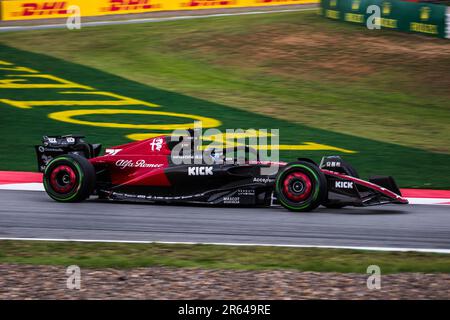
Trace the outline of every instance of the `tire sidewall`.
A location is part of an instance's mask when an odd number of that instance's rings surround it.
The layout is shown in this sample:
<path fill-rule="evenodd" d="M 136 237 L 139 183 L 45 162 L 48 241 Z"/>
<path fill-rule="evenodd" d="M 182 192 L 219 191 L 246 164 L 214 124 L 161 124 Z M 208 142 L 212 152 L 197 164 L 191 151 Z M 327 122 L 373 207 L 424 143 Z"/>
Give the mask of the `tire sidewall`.
<path fill-rule="evenodd" d="M 323 202 L 327 192 L 326 178 L 325 177 L 318 167 L 311 163 L 305 162 L 296 162 L 287 165 L 278 175 L 276 179 L 275 190 L 278 199 L 283 206 L 284 207 L 292 211 L 310 211 L 318 207 Z M 311 195 L 303 201 L 297 202 L 292 201 L 283 194 L 282 188 L 282 184 L 286 176 L 290 173 L 295 171 L 299 171 L 307 175 L 310 179 L 313 185 Z"/>
<path fill-rule="evenodd" d="M 92 177 L 87 177 L 86 174 L 92 175 L 92 172 L 88 172 L 91 170 L 86 170 L 86 164 L 82 164 L 83 161 L 88 162 L 88 160 L 79 156 L 65 155 L 66 156 L 61 156 L 54 159 L 48 164 L 44 172 L 43 181 L 44 187 L 48 195 L 53 199 L 60 202 L 75 202 L 84 200 L 90 195 L 92 184 L 90 181 Z M 51 186 L 50 178 L 53 170 L 62 165 L 69 166 L 75 172 L 76 180 L 76 186 L 66 194 L 59 193 Z M 89 162 L 88 164 L 92 166 Z"/>

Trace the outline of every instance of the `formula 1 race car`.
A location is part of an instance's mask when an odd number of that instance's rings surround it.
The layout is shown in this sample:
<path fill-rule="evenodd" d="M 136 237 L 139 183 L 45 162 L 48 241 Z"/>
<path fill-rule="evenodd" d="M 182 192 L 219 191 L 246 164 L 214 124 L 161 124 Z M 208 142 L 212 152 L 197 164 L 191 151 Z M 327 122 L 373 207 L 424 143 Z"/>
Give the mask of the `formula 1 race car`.
<path fill-rule="evenodd" d="M 231 161 L 209 164 L 176 164 L 173 154 L 174 148 L 181 143 L 194 139 L 194 135 L 190 132 L 189 136 L 174 142 L 171 136 L 160 136 L 106 149 L 106 155 L 100 156 L 101 145 L 87 143 L 82 136 L 71 135 L 61 136 L 44 136 L 42 145 L 36 146 L 39 170 L 43 173 L 43 181 L 46 192 L 52 199 L 62 202 L 75 202 L 84 200 L 93 194 L 102 199 L 142 201 L 158 203 L 190 203 L 216 205 L 269 206 L 280 204 L 291 211 L 310 211 L 321 205 L 331 208 L 341 208 L 345 206 L 368 206 L 392 203 L 407 204 L 407 200 L 401 196 L 400 191 L 392 177 L 382 176 L 373 177 L 366 181 L 360 179 L 355 169 L 338 156 L 323 157 L 319 165 L 310 159 L 300 158 L 295 162 L 290 163 L 278 162 L 278 171 L 272 174 L 262 174 L 263 169 L 275 163 L 260 160 L 243 162 Z M 255 153 L 255 149 L 245 145 L 244 152 Z"/>

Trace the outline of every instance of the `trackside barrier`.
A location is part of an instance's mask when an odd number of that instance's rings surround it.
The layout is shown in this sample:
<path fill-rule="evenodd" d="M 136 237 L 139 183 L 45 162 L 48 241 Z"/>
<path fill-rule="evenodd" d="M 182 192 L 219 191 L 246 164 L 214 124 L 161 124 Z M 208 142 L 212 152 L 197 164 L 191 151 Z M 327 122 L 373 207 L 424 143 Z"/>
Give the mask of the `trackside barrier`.
<path fill-rule="evenodd" d="M 444 38 L 450 38 L 450 8 L 444 5 L 407 2 L 395 0 L 321 0 L 321 14 L 327 18 L 359 24 L 365 26 L 368 19 L 373 19 L 373 11 L 367 12 L 368 7 L 375 4 L 380 10 L 380 17 L 373 20 L 383 28 L 386 28 L 409 32 L 419 33 L 432 36 Z"/>
<path fill-rule="evenodd" d="M 1 6 L 1 20 L 23 20 L 36 19 L 65 18 L 70 16 L 68 9 L 72 4 L 80 7 L 82 16 L 95 16 L 119 14 L 141 13 L 161 11 L 195 10 L 228 8 L 251 7 L 286 5 L 313 3 L 318 3 L 320 0 L 52 0 L 0 0 Z"/>
<path fill-rule="evenodd" d="M 449 39 L 450 39 L 450 8 L 447 8 L 446 21 L 446 38 Z"/>

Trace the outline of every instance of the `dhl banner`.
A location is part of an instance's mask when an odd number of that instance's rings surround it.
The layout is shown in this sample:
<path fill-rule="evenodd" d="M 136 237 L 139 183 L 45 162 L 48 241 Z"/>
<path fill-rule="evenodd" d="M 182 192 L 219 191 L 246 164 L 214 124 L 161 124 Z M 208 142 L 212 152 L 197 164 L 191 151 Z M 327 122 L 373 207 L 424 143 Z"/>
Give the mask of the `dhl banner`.
<path fill-rule="evenodd" d="M 320 0 L 52 0 L 0 0 L 1 6 L 1 16 L 2 20 L 19 20 L 61 18 L 69 17 L 71 14 L 68 8 L 73 5 L 78 6 L 81 12 L 81 16 L 95 16 L 117 14 L 140 13 L 160 11 L 189 10 L 226 8 L 249 7 L 298 4 L 313 3 L 318 3 Z"/>

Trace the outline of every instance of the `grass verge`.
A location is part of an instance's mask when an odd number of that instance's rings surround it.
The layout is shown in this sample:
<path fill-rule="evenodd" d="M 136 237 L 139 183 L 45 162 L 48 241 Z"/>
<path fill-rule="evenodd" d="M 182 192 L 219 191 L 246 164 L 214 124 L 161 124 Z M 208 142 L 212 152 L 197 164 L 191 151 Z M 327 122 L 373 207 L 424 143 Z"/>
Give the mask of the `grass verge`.
<path fill-rule="evenodd" d="M 202 245 L 154 244 L 90 243 L 33 241 L 9 241 L 0 241 L 0 263 L 46 265 L 77 265 L 81 267 L 102 268 L 125 268 L 158 266 L 221 269 L 250 270 L 289 269 L 304 271 L 352 273 L 365 273 L 368 265 L 378 265 L 383 273 L 415 272 L 432 273 L 441 272 L 450 274 L 450 255 L 442 254 L 406 252 L 383 252 L 352 250 L 307 248 Z"/>

